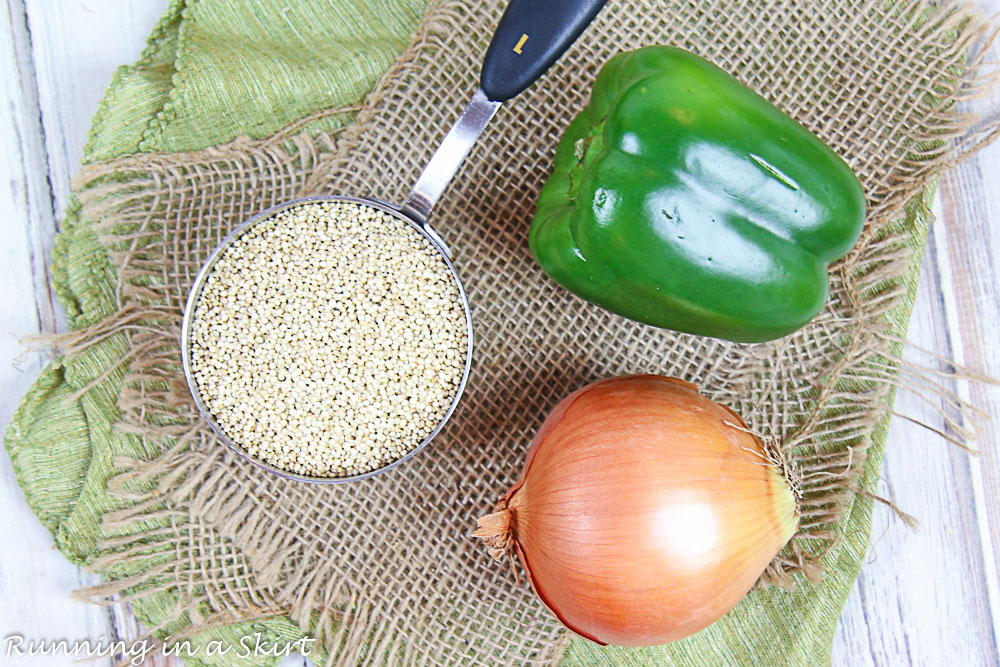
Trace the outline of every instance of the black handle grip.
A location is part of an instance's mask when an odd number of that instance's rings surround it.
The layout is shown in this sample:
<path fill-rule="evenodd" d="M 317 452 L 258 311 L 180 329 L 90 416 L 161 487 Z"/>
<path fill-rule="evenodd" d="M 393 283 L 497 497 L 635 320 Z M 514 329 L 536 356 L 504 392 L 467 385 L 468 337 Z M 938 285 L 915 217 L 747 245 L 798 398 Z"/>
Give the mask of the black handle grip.
<path fill-rule="evenodd" d="M 518 95 L 542 75 L 579 36 L 608 0 L 510 0 L 486 53 L 481 74 L 481 88 L 489 100 L 503 102 Z"/>

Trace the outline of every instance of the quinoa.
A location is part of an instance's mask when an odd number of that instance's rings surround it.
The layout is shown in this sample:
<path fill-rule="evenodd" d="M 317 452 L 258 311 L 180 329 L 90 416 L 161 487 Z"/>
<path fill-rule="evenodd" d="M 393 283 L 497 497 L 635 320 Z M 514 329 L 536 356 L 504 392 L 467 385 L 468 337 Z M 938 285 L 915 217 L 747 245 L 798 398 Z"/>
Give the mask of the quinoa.
<path fill-rule="evenodd" d="M 292 473 L 321 477 L 346 477 L 377 469 L 409 453 L 429 435 L 447 413 L 463 375 L 467 347 L 465 314 L 454 275 L 431 243 L 406 223 L 373 207 L 345 202 L 313 202 L 289 208 L 248 228 L 219 258 L 209 275 L 195 307 L 190 333 L 192 371 L 202 400 L 227 436 L 256 458 Z"/>

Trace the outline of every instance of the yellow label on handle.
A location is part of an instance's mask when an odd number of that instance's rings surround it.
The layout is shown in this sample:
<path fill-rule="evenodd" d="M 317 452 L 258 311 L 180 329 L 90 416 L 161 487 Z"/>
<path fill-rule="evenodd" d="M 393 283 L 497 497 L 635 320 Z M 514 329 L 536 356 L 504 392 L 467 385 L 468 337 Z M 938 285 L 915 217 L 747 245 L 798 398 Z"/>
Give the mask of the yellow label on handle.
<path fill-rule="evenodd" d="M 513 51 L 518 54 L 522 54 L 521 48 L 530 37 L 526 34 L 522 34 L 522 35 L 516 45 L 514 46 Z"/>

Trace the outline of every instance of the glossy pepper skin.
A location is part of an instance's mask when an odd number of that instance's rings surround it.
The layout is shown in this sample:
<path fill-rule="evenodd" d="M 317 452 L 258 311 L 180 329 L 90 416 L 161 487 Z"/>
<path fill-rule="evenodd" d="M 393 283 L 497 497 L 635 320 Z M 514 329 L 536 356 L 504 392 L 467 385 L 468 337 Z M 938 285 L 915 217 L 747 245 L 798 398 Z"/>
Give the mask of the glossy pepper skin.
<path fill-rule="evenodd" d="M 849 252 L 861 233 L 866 209 L 862 187 L 846 163 L 815 136 L 757 94 L 708 61 L 680 49 L 654 46 L 616 55 L 600 70 L 588 105 L 568 127 L 557 149 L 553 172 L 540 193 L 529 236 L 532 255 L 555 281 L 579 296 L 623 316 L 660 327 L 736 341 L 755 342 L 778 338 L 800 328 L 820 311 L 828 294 L 827 264 Z"/>

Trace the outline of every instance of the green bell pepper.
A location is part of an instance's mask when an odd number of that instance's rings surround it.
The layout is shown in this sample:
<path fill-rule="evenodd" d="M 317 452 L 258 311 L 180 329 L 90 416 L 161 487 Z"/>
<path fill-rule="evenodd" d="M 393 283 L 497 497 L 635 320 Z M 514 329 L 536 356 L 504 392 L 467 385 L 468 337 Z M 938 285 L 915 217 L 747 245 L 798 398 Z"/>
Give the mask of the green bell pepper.
<path fill-rule="evenodd" d="M 815 316 L 826 302 L 829 263 L 847 253 L 861 235 L 866 208 L 863 189 L 847 164 L 813 134 L 716 66 L 681 49 L 654 46 L 616 55 L 600 70 L 588 105 L 568 127 L 557 149 L 553 172 L 540 193 L 529 236 L 531 252 L 545 271 L 558 283 L 579 296 L 623 316 L 660 327 L 743 342 L 766 341 L 795 331 Z"/>

